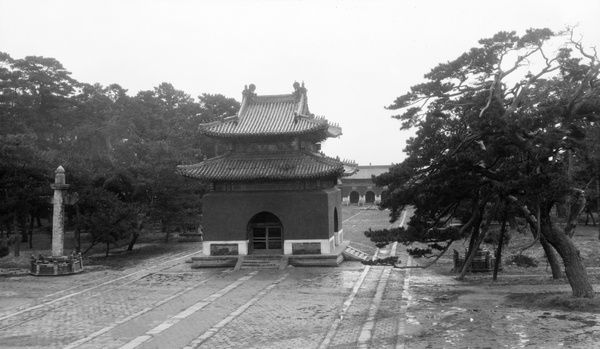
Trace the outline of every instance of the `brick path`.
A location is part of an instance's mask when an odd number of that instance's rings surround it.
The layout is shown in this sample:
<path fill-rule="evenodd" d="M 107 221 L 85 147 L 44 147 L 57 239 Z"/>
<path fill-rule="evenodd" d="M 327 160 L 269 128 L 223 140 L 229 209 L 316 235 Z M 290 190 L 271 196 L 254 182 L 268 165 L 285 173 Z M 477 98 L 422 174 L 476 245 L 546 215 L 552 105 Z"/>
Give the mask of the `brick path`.
<path fill-rule="evenodd" d="M 19 302 L 0 309 L 0 348 L 237 348 L 344 348 L 358 346 L 362 348 L 400 348 L 404 342 L 398 340 L 402 310 L 401 301 L 405 272 L 382 266 L 365 266 L 356 262 L 344 262 L 340 268 L 288 268 L 284 270 L 253 270 L 209 269 L 193 270 L 182 261 L 196 251 L 187 251 L 156 261 L 154 265 L 140 265 L 125 271 L 92 271 L 63 278 L 41 278 L 29 277 L 7 278 L 3 294 L 18 296 Z M 375 210 L 356 210 L 344 217 L 346 238 L 354 236 L 358 245 L 365 243 L 361 232 L 369 227 L 389 227 L 385 213 Z M 52 285 L 45 294 L 42 287 L 46 281 Z"/>

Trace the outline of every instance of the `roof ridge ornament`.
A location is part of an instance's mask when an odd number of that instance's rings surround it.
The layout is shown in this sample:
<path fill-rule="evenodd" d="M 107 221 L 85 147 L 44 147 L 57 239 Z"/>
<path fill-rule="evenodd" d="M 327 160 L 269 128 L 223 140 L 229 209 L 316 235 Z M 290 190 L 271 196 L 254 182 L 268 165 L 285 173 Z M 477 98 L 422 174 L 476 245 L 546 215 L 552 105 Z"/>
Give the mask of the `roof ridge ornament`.
<path fill-rule="evenodd" d="M 301 97 L 306 95 L 307 90 L 305 87 L 304 83 L 303 81 L 301 85 L 296 80 L 293 85 L 294 90 L 293 95 L 296 99 L 300 99 Z"/>
<path fill-rule="evenodd" d="M 250 84 L 249 86 L 247 85 L 244 86 L 244 89 L 242 93 L 243 97 L 246 98 L 252 99 L 258 95 L 255 93 L 256 87 L 254 84 Z"/>
<path fill-rule="evenodd" d="M 306 94 L 307 90 L 304 86 L 304 81 L 301 86 L 296 80 L 293 85 L 294 91 L 292 94 L 297 101 L 298 102 L 296 111 L 294 113 L 294 120 L 293 118 L 294 124 L 298 122 L 300 116 L 307 117 L 303 113 L 306 102 Z"/>
<path fill-rule="evenodd" d="M 254 84 L 250 84 L 249 86 L 247 85 L 244 86 L 244 90 L 242 92 L 243 98 L 242 96 L 242 101 L 239 111 L 238 109 L 237 117 L 234 121 L 234 125 L 236 125 L 236 127 L 239 122 L 241 116 L 245 113 L 249 103 L 257 97 L 257 94 L 255 93 L 256 87 Z"/>

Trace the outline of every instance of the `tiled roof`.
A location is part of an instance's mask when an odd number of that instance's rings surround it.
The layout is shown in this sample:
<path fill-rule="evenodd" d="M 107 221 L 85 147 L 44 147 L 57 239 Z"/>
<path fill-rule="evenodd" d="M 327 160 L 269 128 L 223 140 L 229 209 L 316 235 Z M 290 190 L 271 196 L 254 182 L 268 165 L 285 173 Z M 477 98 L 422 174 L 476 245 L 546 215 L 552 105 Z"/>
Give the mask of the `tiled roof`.
<path fill-rule="evenodd" d="M 384 173 L 389 172 L 391 165 L 375 165 L 373 166 L 358 166 L 356 172 L 352 175 L 345 178 L 348 179 L 367 179 L 371 180 L 373 175 L 378 176 Z"/>
<path fill-rule="evenodd" d="M 210 159 L 198 164 L 178 166 L 178 172 L 182 175 L 206 181 L 242 181 L 265 180 L 291 180 L 314 179 L 332 176 L 341 176 L 345 171 L 344 163 L 338 160 L 306 151 L 299 151 L 286 153 L 250 154 L 241 154 L 233 153 Z"/>
<path fill-rule="evenodd" d="M 254 89 L 246 89 L 238 115 L 200 126 L 201 131 L 209 136 L 218 137 L 243 137 L 285 135 L 298 135 L 322 132 L 328 137 L 336 137 L 341 135 L 341 128 L 335 124 L 331 124 L 322 117 L 315 117 L 309 111 L 307 103 L 306 91 L 304 87 L 295 86 L 296 92 L 284 95 L 271 95 L 259 96 L 253 93 Z"/>

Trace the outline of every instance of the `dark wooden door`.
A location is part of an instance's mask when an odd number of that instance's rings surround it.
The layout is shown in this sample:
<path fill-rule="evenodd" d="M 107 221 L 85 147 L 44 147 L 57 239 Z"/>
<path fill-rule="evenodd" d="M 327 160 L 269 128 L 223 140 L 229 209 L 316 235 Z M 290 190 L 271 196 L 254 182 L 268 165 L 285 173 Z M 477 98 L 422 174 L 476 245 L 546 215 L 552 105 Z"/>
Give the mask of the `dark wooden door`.
<path fill-rule="evenodd" d="M 257 224 L 251 227 L 251 249 L 250 253 L 255 254 L 283 254 L 283 244 L 282 227 L 264 224 Z"/>

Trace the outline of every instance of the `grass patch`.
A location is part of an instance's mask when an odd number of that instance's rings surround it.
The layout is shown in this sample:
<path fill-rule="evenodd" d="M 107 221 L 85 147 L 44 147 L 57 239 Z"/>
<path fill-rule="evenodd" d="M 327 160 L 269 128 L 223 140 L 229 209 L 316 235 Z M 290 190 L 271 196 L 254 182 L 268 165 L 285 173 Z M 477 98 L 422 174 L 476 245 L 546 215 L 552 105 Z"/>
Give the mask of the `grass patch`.
<path fill-rule="evenodd" d="M 506 303 L 510 306 L 516 306 L 526 308 L 533 308 L 543 310 L 583 311 L 582 312 L 600 313 L 600 295 L 596 292 L 596 297 L 592 299 L 586 298 L 576 298 L 568 294 L 560 293 L 550 293 L 546 294 L 532 293 L 514 293 L 506 296 Z"/>

